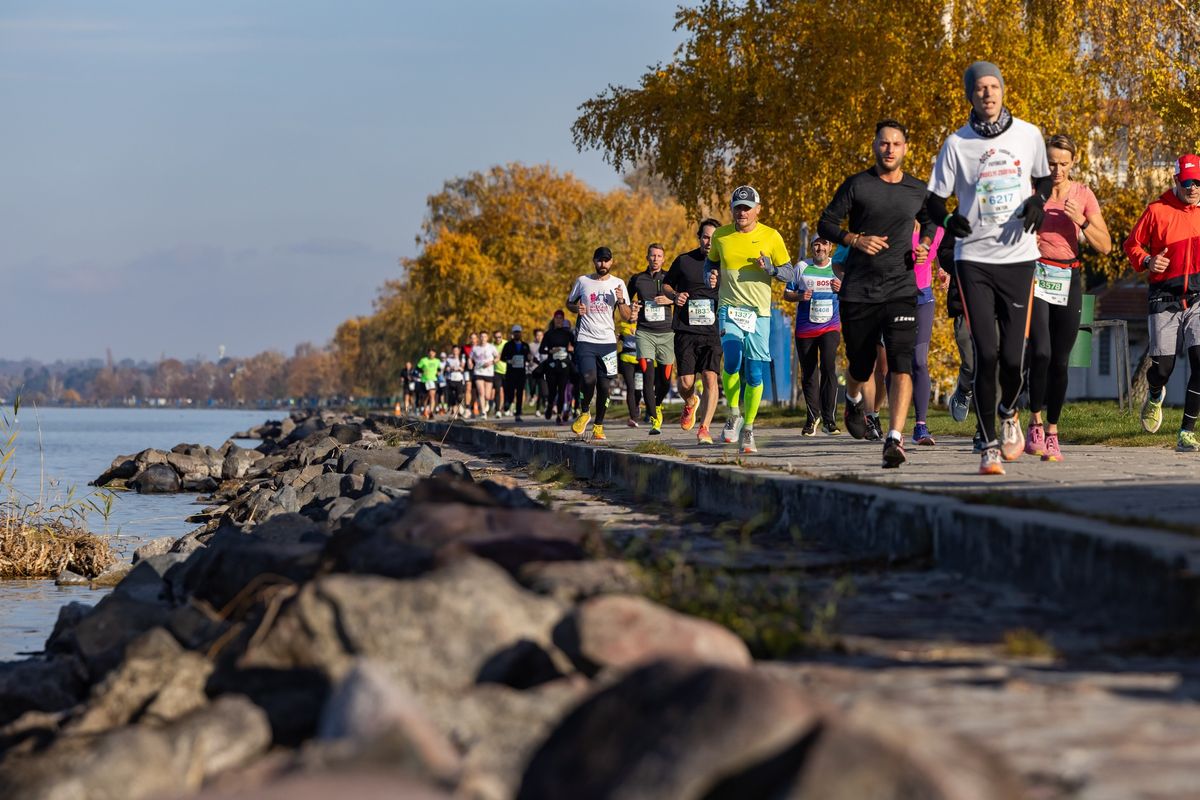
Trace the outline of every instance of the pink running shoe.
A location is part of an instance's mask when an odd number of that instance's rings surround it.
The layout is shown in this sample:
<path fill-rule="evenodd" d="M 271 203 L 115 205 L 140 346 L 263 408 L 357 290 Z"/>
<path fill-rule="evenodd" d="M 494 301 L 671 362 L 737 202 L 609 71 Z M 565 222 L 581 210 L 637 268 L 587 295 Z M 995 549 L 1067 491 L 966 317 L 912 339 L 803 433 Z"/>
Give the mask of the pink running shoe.
<path fill-rule="evenodd" d="M 1044 447 L 1041 457 L 1041 461 L 1057 462 L 1061 462 L 1063 459 L 1059 444 L 1059 439 L 1057 433 L 1050 433 L 1046 435 Z"/>
<path fill-rule="evenodd" d="M 1041 456 L 1044 453 L 1047 441 L 1044 432 L 1044 426 L 1041 424 L 1035 424 L 1031 423 L 1028 429 L 1024 448 L 1024 452 L 1029 455 Z"/>

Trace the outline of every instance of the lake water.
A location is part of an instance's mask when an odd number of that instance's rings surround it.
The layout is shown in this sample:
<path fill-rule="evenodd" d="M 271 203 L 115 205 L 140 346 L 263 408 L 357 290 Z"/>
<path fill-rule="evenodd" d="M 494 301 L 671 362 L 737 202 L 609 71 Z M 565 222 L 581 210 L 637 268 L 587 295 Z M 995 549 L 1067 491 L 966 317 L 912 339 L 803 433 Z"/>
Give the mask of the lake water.
<path fill-rule="evenodd" d="M 183 409 L 37 409 L 24 405 L 14 426 L 19 432 L 12 461 L 18 471 L 11 483 L 24 499 L 50 501 L 63 498 L 72 487 L 77 498 L 94 490 L 86 484 L 106 470 L 117 455 L 129 455 L 150 447 L 168 450 L 180 443 L 196 443 L 218 447 L 234 433 L 282 416 L 286 412 Z M 55 622 L 60 607 L 73 601 L 95 604 L 105 591 L 76 587 L 56 587 L 51 580 L 0 581 L 0 662 L 40 651 Z M 130 492 L 118 492 L 108 519 L 92 511 L 87 524 L 93 532 L 114 534 L 114 545 L 128 557 L 141 543 L 163 536 L 180 536 L 198 526 L 184 520 L 198 509 L 195 495 L 140 495 Z M 12 423 L 12 406 L 5 406 L 4 412 Z"/>

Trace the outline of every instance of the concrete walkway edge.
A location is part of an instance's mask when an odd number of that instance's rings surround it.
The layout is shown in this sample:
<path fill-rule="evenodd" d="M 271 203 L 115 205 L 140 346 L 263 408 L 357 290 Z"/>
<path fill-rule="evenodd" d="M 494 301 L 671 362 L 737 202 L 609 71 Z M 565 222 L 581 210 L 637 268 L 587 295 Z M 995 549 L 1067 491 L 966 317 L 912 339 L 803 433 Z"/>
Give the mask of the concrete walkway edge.
<path fill-rule="evenodd" d="M 1200 540 L 1180 534 L 1128 527 L 1066 514 L 966 502 L 956 498 L 860 483 L 820 480 L 737 465 L 714 465 L 578 442 L 525 436 L 457 423 L 427 422 L 423 428 L 431 437 L 505 454 L 523 462 L 563 465 L 579 478 L 613 483 L 640 495 L 666 496 L 686 506 L 741 519 L 758 518 L 774 531 L 815 539 L 848 553 L 892 562 L 928 558 L 939 568 L 983 580 L 1012 585 L 1078 609 L 1106 615 L 1106 622 L 1151 631 L 1197 627 L 1200 611 Z"/>

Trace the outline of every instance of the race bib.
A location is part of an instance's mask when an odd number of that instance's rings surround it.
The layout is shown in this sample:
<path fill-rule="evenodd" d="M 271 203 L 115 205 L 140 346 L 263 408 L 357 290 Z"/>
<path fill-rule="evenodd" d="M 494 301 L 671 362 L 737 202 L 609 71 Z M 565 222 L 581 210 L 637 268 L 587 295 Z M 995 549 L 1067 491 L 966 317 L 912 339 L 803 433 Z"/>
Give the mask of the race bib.
<path fill-rule="evenodd" d="M 643 312 L 645 321 L 650 322 L 662 322 L 666 320 L 665 306 L 654 304 L 650 304 L 643 307 Z"/>
<path fill-rule="evenodd" d="M 525 355 L 514 355 L 511 359 L 511 364 L 512 368 L 517 369 L 523 369 L 525 365 Z"/>
<path fill-rule="evenodd" d="M 809 322 L 818 324 L 829 322 L 833 316 L 833 309 L 834 307 L 832 298 L 812 298 L 809 304 Z"/>
<path fill-rule="evenodd" d="M 688 299 L 688 312 L 689 324 L 698 326 L 713 325 L 716 320 L 713 305 L 713 300 L 709 299 Z"/>
<path fill-rule="evenodd" d="M 1022 169 L 1020 161 L 1004 148 L 993 148 L 984 158 L 981 164 L 976 188 L 980 222 L 985 227 L 1004 225 L 1022 204 L 1029 179 Z"/>
<path fill-rule="evenodd" d="M 409 381 L 408 386 L 408 390 L 411 392 L 415 392 L 417 388 L 417 386 L 416 382 Z"/>
<path fill-rule="evenodd" d="M 644 382 L 644 375 L 640 372 L 635 372 L 633 384 L 633 388 L 635 391 L 639 391 L 643 390 Z"/>
<path fill-rule="evenodd" d="M 566 347 L 554 347 L 551 351 L 551 359 L 557 361 L 565 361 L 568 357 L 568 353 Z"/>
<path fill-rule="evenodd" d="M 1054 305 L 1063 306 L 1068 305 L 1072 269 L 1065 267 L 1059 267 L 1046 264 L 1039 261 L 1036 265 L 1035 273 L 1036 281 L 1034 292 L 1034 296 Z"/>
<path fill-rule="evenodd" d="M 757 313 L 755 309 L 747 307 L 737 306 L 728 306 L 726 310 L 727 319 L 746 333 L 755 333 L 757 324 Z"/>
<path fill-rule="evenodd" d="M 464 377 L 462 371 L 454 371 L 450 373 L 449 380 L 453 382 L 462 382 Z"/>
<path fill-rule="evenodd" d="M 606 373 L 610 377 L 616 376 L 618 369 L 618 356 L 615 350 L 606 354 L 602 358 Z"/>

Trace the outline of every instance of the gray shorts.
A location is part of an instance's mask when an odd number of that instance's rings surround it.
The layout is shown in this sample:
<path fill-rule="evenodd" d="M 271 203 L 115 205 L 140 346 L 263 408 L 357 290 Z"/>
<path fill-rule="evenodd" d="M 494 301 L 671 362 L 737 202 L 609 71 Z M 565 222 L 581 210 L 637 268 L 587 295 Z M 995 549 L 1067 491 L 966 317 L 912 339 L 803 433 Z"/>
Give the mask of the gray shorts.
<path fill-rule="evenodd" d="M 653 360 L 660 365 L 673 364 L 675 360 L 674 345 L 674 331 L 654 332 L 638 330 L 636 334 L 636 340 L 637 358 L 642 359 Z"/>
<path fill-rule="evenodd" d="M 1182 311 L 1163 311 L 1150 314 L 1148 319 L 1149 335 L 1149 356 L 1173 355 L 1185 352 L 1189 348 L 1200 345 L 1200 306 L 1192 306 Z"/>

